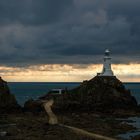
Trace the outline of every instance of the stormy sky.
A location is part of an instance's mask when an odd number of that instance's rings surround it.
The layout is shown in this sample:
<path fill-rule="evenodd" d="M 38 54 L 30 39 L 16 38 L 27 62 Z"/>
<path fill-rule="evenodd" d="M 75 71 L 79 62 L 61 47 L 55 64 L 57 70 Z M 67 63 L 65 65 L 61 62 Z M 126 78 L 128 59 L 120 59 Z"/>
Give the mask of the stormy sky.
<path fill-rule="evenodd" d="M 35 66 L 44 66 L 46 71 L 50 65 L 54 65 L 58 64 L 61 68 L 61 65 L 77 66 L 83 69 L 91 64 L 97 65 L 102 63 L 102 58 L 104 51 L 106 48 L 110 49 L 113 57 L 113 63 L 117 65 L 124 65 L 135 64 L 139 65 L 140 59 L 140 1 L 138 0 L 0 0 L 0 65 L 6 69 L 0 69 L 0 74 L 5 76 L 4 71 L 9 72 L 9 68 L 14 68 L 21 69 L 15 72 L 23 71 Z M 48 65 L 47 69 L 44 65 Z M 136 74 L 140 75 L 140 73 Z"/>

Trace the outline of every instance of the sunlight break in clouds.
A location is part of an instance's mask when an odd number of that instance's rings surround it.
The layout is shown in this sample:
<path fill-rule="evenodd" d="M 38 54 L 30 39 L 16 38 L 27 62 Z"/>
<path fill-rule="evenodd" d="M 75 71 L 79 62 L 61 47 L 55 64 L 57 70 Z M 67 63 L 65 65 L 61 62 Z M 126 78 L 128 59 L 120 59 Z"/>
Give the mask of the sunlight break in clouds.
<path fill-rule="evenodd" d="M 1 66 L 0 69 L 0 74 L 5 80 L 10 81 L 17 81 L 21 82 L 25 81 L 38 82 L 73 82 L 80 82 L 84 80 L 88 80 L 92 78 L 99 72 L 101 72 L 102 68 L 102 65 L 100 64 L 94 64 L 90 65 L 86 64 L 77 65 L 79 64 L 69 65 L 67 64 L 63 65 L 59 64 L 56 64 L 52 65 L 37 65 L 26 67 L 11 67 Z M 111 66 L 113 70 L 115 75 L 121 80 L 125 82 L 131 81 L 135 82 L 140 81 L 140 64 L 115 64 Z"/>

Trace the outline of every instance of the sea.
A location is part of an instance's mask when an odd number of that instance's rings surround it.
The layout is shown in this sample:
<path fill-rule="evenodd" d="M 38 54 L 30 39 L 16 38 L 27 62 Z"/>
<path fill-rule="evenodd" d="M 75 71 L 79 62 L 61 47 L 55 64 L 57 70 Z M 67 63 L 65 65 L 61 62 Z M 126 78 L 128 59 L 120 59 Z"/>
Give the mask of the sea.
<path fill-rule="evenodd" d="M 51 83 L 53 82 L 10 82 L 8 83 L 11 93 L 14 94 L 18 102 L 22 107 L 26 101 L 30 99 L 37 99 L 37 98 L 46 94 L 52 89 L 60 88 L 63 89 L 67 88 L 68 89 L 72 89 L 80 85 L 82 83 L 73 82 L 69 83 L 63 82 L 59 83 L 55 82 Z M 131 138 L 132 137 L 140 134 L 140 117 L 129 117 L 131 118 L 126 118 L 126 120 L 124 120 L 124 123 L 130 122 L 130 126 L 131 125 L 137 128 L 138 129 L 134 131 L 130 131 L 126 133 L 118 135 L 118 138 L 122 138 L 126 140 L 130 140 Z M 122 83 L 125 85 L 126 89 L 129 89 L 134 97 L 135 97 L 139 105 L 140 103 L 140 83 Z M 122 119 L 121 117 L 120 119 Z"/>

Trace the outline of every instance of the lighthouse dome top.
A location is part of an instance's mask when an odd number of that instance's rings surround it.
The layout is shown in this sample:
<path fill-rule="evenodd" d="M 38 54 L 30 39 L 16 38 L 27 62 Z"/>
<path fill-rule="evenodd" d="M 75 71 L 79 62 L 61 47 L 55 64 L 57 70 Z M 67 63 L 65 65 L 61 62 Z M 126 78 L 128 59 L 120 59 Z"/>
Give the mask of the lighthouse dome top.
<path fill-rule="evenodd" d="M 111 50 L 107 49 L 106 48 L 105 53 L 110 53 L 110 51 Z"/>
<path fill-rule="evenodd" d="M 110 55 L 110 51 L 111 50 L 107 49 L 105 51 L 105 56 L 109 56 Z"/>

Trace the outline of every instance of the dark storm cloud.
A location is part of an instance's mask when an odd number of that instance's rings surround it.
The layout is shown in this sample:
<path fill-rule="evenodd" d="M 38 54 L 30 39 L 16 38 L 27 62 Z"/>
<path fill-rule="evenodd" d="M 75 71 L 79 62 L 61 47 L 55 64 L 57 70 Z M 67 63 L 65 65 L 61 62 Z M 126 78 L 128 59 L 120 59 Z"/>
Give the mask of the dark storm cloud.
<path fill-rule="evenodd" d="M 140 2 L 137 0 L 114 0 L 116 1 L 108 0 L 107 1 L 101 0 L 33 0 L 0 0 L 0 53 L 1 51 L 0 60 L 0 64 L 11 65 L 26 65 L 52 63 L 101 63 L 101 56 L 106 48 L 109 48 L 112 52 L 114 56 L 114 63 L 129 63 L 133 62 L 138 63 L 140 59 L 139 60 L 140 48 L 140 19 L 139 15 L 140 9 Z"/>
<path fill-rule="evenodd" d="M 27 0 L 7 0 L 3 0 L 1 1 L 0 2 L 0 17 L 1 24 L 5 24 L 18 23 L 29 25 L 44 24 L 53 22 L 59 19 L 61 19 L 61 15 L 63 15 L 63 11 L 65 10 L 66 11 L 71 4 L 72 1 L 70 0 L 65 1 L 65 0 Z"/>

